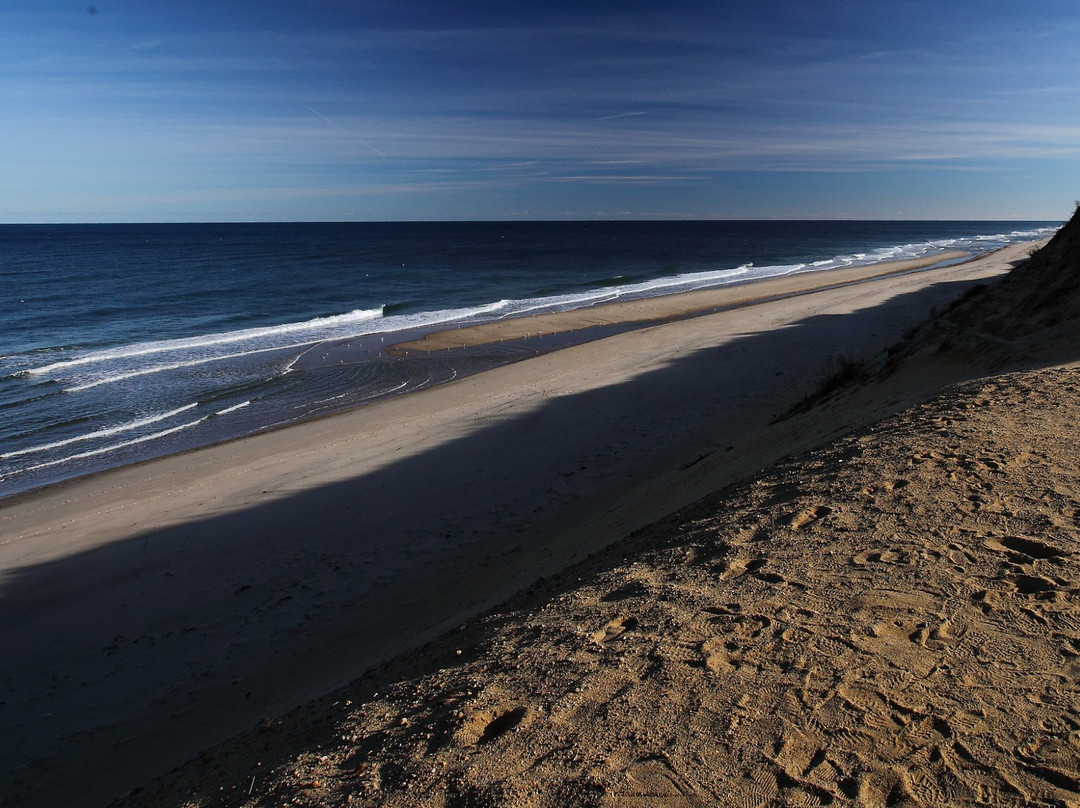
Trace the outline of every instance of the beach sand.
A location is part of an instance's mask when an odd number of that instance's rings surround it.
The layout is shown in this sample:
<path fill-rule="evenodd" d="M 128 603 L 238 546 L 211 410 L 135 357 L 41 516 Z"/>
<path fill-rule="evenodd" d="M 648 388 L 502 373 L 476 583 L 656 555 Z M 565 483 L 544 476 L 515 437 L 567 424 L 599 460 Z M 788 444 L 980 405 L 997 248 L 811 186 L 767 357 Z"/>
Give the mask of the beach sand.
<path fill-rule="evenodd" d="M 1076 805 L 1080 796 L 1080 439 L 1077 434 L 1080 363 L 970 383 L 816 451 L 797 456 L 624 539 L 448 636 L 328 697 L 246 735 L 131 798 L 126 805 L 635 806 L 858 805 L 863 806 Z"/>
<path fill-rule="evenodd" d="M 859 736 L 847 712 L 896 731 L 926 713 L 920 732 L 938 731 L 924 702 L 896 698 L 903 676 L 875 714 L 875 689 L 856 675 L 864 655 L 911 651 L 927 679 L 949 650 L 916 652 L 896 639 L 905 631 L 926 646 L 961 628 L 941 630 L 969 580 L 985 580 L 982 599 L 1021 598 L 1036 622 L 1060 619 L 1044 600 L 1070 606 L 1067 535 L 1032 540 L 1026 521 L 967 545 L 943 516 L 941 546 L 959 542 L 971 558 L 951 557 L 938 574 L 969 564 L 973 572 L 934 579 L 941 590 L 882 603 L 871 594 L 882 584 L 912 587 L 914 560 L 930 552 L 921 528 L 865 537 L 900 491 L 947 490 L 932 474 L 920 489 L 907 466 L 867 472 L 835 492 L 801 481 L 817 460 L 784 473 L 783 496 L 754 500 L 766 487 L 741 488 L 745 517 L 696 516 L 648 526 L 782 459 L 895 413 L 949 384 L 982 375 L 1000 358 L 978 351 L 918 351 L 911 327 L 1029 254 L 1022 245 L 965 264 L 800 294 L 643 329 L 532 359 L 417 394 L 306 424 L 49 488 L 0 503 L 0 681 L 4 682 L 3 804 L 99 805 L 265 718 L 262 728 L 132 796 L 129 804 L 221 804 L 344 803 L 350 793 L 379 804 L 658 804 L 714 804 L 730 785 L 671 762 L 680 747 L 690 761 L 713 754 L 690 739 L 743 738 L 720 751 L 738 757 L 748 803 L 797 787 L 813 795 L 905 794 L 901 748 L 860 781 L 862 746 L 835 760 L 816 740 L 824 713 L 799 714 L 799 704 L 834 704 L 835 735 Z M 906 343 L 913 355 L 881 381 L 778 421 L 838 367 Z M 730 725 L 732 689 L 704 694 L 725 673 L 755 698 L 740 708 L 755 714 Z M 271 719 L 382 664 L 347 695 L 309 706 L 285 720 Z M 1004 658 L 1018 649 L 990 631 L 985 620 L 963 633 Z M 854 678 L 823 684 L 806 667 L 824 654 Z M 1013 590 L 989 584 L 999 556 L 1014 565 Z M 1068 786 L 1071 769 L 1055 760 L 1027 765 Z M 521 600 L 480 621 L 468 621 L 540 580 Z M 981 755 L 958 740 L 941 761 Z M 976 717 L 943 718 L 955 739 Z M 641 529 L 576 572 L 565 572 L 590 555 Z M 832 551 L 832 535 L 806 540 L 833 526 L 849 544 Z M 907 657 L 868 678 L 894 679 Z M 901 463 L 908 449 L 895 445 L 881 459 Z M 857 633 L 861 614 L 881 635 Z M 1046 691 L 1048 711 L 1066 692 Z M 779 653 L 787 641 L 806 658 Z M 754 734 L 767 717 L 774 735 Z M 1007 446 L 989 460 L 1010 463 Z"/>

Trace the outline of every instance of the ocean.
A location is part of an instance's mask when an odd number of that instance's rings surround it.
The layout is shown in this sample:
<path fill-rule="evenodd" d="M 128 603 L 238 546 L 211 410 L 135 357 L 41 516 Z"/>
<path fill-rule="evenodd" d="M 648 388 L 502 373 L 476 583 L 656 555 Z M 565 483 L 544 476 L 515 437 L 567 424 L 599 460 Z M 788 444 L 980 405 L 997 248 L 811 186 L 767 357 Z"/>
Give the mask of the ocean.
<path fill-rule="evenodd" d="M 444 327 L 776 277 L 962 250 L 976 254 L 1053 234 L 1061 222 L 720 221 L 694 222 L 356 223 L 223 224 L 0 225 L 0 497 L 84 474 L 250 434 L 419 389 L 530 356 L 552 345 L 523 341 L 423 358 L 390 356 L 387 346 Z M 349 343 L 349 352 L 324 350 L 337 343 Z"/>

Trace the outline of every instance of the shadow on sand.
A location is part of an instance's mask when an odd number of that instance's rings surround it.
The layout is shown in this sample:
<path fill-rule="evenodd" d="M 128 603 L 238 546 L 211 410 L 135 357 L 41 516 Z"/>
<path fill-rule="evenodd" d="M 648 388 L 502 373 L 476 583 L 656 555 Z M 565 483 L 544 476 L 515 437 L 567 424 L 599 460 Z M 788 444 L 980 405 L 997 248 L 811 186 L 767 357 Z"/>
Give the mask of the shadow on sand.
<path fill-rule="evenodd" d="M 519 604 L 536 605 L 561 590 L 559 571 L 624 534 L 583 541 L 580 530 L 554 534 L 560 525 L 611 526 L 603 517 L 649 495 L 660 462 L 673 484 L 700 471 L 702 456 L 721 467 L 744 440 L 819 384 L 836 356 L 868 357 L 884 349 L 909 327 L 963 294 L 974 282 L 940 283 L 851 314 L 812 316 L 788 327 L 752 334 L 694 353 L 620 384 L 547 400 L 540 408 L 492 421 L 462 439 L 445 443 L 354 478 L 250 507 L 124 539 L 106 547 L 7 573 L 0 590 L 0 720 L 5 728 L 0 764 L 8 805 L 99 805 L 257 722 L 346 683 L 532 586 Z M 453 666 L 453 659 L 429 660 L 421 650 L 371 674 L 356 687 L 370 690 L 410 665 Z M 791 437 L 820 440 L 800 427 L 801 416 L 791 419 L 769 462 L 805 448 Z M 651 522 L 703 495 L 688 483 L 684 499 L 637 510 Z M 485 622 L 483 632 L 499 632 L 500 621 Z M 264 758 L 267 768 L 284 761 Z M 758 469 L 738 468 L 738 477 Z"/>

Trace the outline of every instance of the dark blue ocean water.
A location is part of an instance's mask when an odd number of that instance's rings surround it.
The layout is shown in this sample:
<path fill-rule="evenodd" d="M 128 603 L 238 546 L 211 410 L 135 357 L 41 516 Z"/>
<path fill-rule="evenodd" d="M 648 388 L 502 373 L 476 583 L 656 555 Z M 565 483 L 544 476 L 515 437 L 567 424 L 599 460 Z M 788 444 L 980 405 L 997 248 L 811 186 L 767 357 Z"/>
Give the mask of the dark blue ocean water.
<path fill-rule="evenodd" d="M 424 360 L 391 357 L 381 350 L 402 336 L 451 325 L 812 271 L 961 250 L 980 252 L 1052 234 L 1060 222 L 540 222 L 524 223 L 207 224 L 173 225 L 0 225 L 0 496 L 104 468 L 207 444 L 417 389 L 535 353 L 534 345 L 507 345 Z M 326 345 L 341 341 L 354 346 L 347 362 L 321 360 Z"/>

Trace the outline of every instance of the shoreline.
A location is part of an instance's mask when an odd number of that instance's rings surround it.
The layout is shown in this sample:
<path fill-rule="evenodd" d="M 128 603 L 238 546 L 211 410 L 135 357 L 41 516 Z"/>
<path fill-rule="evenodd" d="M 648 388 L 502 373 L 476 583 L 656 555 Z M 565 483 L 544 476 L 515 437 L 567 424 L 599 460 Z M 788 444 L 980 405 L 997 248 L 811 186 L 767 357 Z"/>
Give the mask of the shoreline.
<path fill-rule="evenodd" d="M 563 312 L 549 312 L 512 318 L 456 328 L 439 329 L 419 339 L 398 342 L 388 348 L 388 353 L 406 355 L 411 351 L 425 353 L 570 332 L 587 328 L 638 323 L 660 323 L 837 287 L 898 274 L 981 259 L 994 253 L 978 256 L 960 251 L 949 251 L 924 258 L 882 262 L 819 272 L 801 272 L 790 275 L 711 288 L 584 307 Z"/>
<path fill-rule="evenodd" d="M 923 258 L 881 262 L 818 272 L 802 272 L 776 278 L 736 283 L 719 287 L 595 305 L 564 311 L 519 316 L 457 328 L 441 328 L 388 345 L 380 351 L 392 357 L 420 357 L 499 343 L 516 343 L 530 352 L 489 365 L 471 367 L 466 356 L 451 381 L 519 361 L 630 330 L 837 287 L 902 273 L 924 271 L 986 258 L 997 251 L 975 255 L 960 251 L 950 251 Z M 346 412 L 372 403 L 414 394 L 412 388 L 402 393 L 391 393 L 317 415 L 306 416 L 297 421 L 281 422 L 222 439 L 134 460 L 123 460 L 103 468 L 19 487 L 9 493 L 0 493 L 0 504 L 58 485 L 119 469 L 182 454 Z M 351 343 L 365 338 L 359 337 L 344 341 L 338 340 L 311 344 L 294 364 L 307 370 L 326 364 L 351 364 L 372 353 L 371 349 L 353 348 Z M 306 356 L 322 350 L 324 359 L 311 361 Z M 603 332 L 595 335 L 573 337 L 587 331 Z M 1039 243 L 1027 242 L 1012 247 Z"/>
<path fill-rule="evenodd" d="M 548 339 L 592 329 L 613 329 L 606 335 L 541 350 L 491 367 L 462 374 L 460 379 L 494 371 L 506 366 L 636 330 L 787 299 L 911 273 L 931 272 L 988 260 L 1001 253 L 1031 252 L 1047 240 L 1017 243 L 979 255 L 954 250 L 925 258 L 888 261 L 820 272 L 808 272 L 715 288 L 588 306 L 573 310 L 520 316 L 458 328 L 438 329 L 417 338 L 394 343 L 382 349 L 390 355 L 406 356 L 412 351 L 424 354 L 530 339 Z M 38 496 L 52 488 L 72 485 L 101 476 L 154 463 L 349 414 L 367 407 L 389 403 L 445 385 L 448 381 L 415 391 L 387 395 L 367 402 L 289 422 L 284 422 L 226 439 L 116 465 L 0 495 L 0 508 Z M 340 340 L 310 345 L 308 352 L 322 345 L 336 356 L 347 356 L 354 349 L 342 348 Z M 746 294 L 751 288 L 759 294 Z"/>
<path fill-rule="evenodd" d="M 3 616 L 0 643 L 13 693 L 1 710 L 10 734 L 0 765 L 27 795 L 72 798 L 90 781 L 94 800 L 115 795 L 241 729 L 331 689 L 503 600 L 538 578 L 800 448 L 808 448 L 940 383 L 939 377 L 896 388 L 864 410 L 770 425 L 769 417 L 813 387 L 830 358 L 846 351 L 871 355 L 972 285 L 1001 274 L 1030 250 L 1030 242 L 940 270 L 885 278 L 637 330 L 506 366 L 439 387 L 269 432 L 105 472 L 0 501 Z"/>

